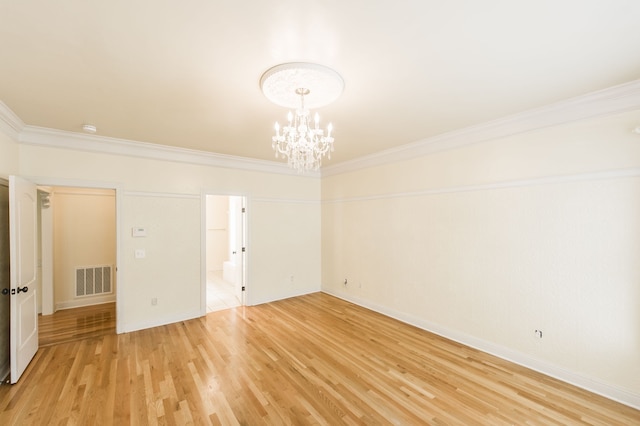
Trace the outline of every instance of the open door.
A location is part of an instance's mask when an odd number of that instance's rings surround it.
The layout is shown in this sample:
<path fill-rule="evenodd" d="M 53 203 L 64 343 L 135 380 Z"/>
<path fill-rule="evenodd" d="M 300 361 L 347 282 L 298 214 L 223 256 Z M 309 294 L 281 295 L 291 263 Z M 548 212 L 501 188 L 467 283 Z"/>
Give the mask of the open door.
<path fill-rule="evenodd" d="M 235 249 L 234 251 L 235 255 L 233 260 L 236 264 L 235 291 L 235 295 L 241 306 L 245 306 L 245 288 L 246 288 L 244 272 L 246 255 L 245 231 L 246 221 L 246 212 L 245 197 L 236 196 L 230 198 L 230 204 L 233 203 L 233 209 L 230 209 L 236 217 L 233 222 L 235 226 L 234 245 Z"/>
<path fill-rule="evenodd" d="M 36 284 L 37 258 L 37 190 L 34 184 L 16 176 L 10 176 L 9 183 L 10 257 L 10 331 L 11 383 L 16 383 L 34 356 L 38 348 L 38 329 Z"/>

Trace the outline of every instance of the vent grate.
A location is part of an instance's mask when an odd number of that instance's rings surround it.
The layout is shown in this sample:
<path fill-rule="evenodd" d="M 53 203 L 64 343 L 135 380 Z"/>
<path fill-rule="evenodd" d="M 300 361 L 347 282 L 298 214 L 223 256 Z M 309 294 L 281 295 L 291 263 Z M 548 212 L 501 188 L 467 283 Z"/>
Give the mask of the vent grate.
<path fill-rule="evenodd" d="M 104 266 L 80 267 L 76 267 L 76 283 L 75 287 L 76 291 L 76 297 L 85 296 L 89 296 L 101 294 L 111 293 L 111 265 L 102 265 Z"/>

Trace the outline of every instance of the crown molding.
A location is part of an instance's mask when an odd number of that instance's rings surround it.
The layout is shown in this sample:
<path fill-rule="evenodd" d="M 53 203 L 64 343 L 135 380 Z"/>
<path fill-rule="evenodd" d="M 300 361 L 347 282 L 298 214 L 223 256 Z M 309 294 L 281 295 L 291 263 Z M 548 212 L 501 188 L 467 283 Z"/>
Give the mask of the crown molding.
<path fill-rule="evenodd" d="M 58 130 L 27 125 L 23 125 L 18 138 L 21 144 L 67 149 L 105 154 L 109 154 L 185 163 L 204 166 L 226 168 L 250 171 L 300 176 L 300 174 L 283 163 L 208 152 L 114 138 Z M 320 178 L 320 172 L 307 172 L 302 176 L 310 178 Z"/>
<path fill-rule="evenodd" d="M 427 138 L 411 143 L 322 168 L 321 177 L 336 175 L 362 169 L 410 159 L 464 146 L 534 130 L 582 120 L 640 109 L 640 80 L 635 80 L 630 82 L 526 111 L 495 120 Z"/>
<path fill-rule="evenodd" d="M 534 130 L 591 118 L 640 109 L 640 79 L 634 81 L 484 123 L 435 136 L 330 166 L 323 167 L 320 172 L 306 172 L 303 177 L 316 178 L 351 172 L 357 170 L 406 160 L 464 146 Z M 191 164 L 288 175 L 301 175 L 282 163 L 154 144 L 57 130 L 26 125 L 13 111 L 0 101 L 0 130 L 22 144 L 42 146 L 187 163 Z"/>
<path fill-rule="evenodd" d="M 19 139 L 19 136 L 25 126 L 24 122 L 5 104 L 0 100 L 0 131 L 5 134 L 12 138 L 16 143 Z"/>

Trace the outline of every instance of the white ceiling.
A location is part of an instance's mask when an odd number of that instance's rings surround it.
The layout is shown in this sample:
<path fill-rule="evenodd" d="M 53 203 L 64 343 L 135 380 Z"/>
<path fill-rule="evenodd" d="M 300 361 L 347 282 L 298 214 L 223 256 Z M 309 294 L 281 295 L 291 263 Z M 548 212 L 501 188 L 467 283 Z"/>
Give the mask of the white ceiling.
<path fill-rule="evenodd" d="M 277 64 L 298 61 L 316 62 L 337 70 L 345 80 L 345 91 L 335 103 L 319 110 L 323 123 L 333 121 L 336 151 L 327 166 L 640 78 L 640 0 L 306 0 L 0 0 L 0 99 L 28 125 L 78 132 L 86 122 L 97 126 L 99 135 L 260 159 L 275 159 L 270 145 L 274 120 L 284 121 L 287 111 L 269 102 L 260 91 L 259 80 L 264 71 Z"/>

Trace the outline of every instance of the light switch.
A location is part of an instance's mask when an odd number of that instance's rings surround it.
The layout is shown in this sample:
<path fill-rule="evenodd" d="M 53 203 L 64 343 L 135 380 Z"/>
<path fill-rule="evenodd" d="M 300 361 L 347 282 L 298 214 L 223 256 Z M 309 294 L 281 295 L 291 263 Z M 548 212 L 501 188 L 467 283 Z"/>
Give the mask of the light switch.
<path fill-rule="evenodd" d="M 146 253 L 145 249 L 136 249 L 135 252 L 135 258 L 140 259 L 140 258 L 144 258 L 146 257 Z"/>

